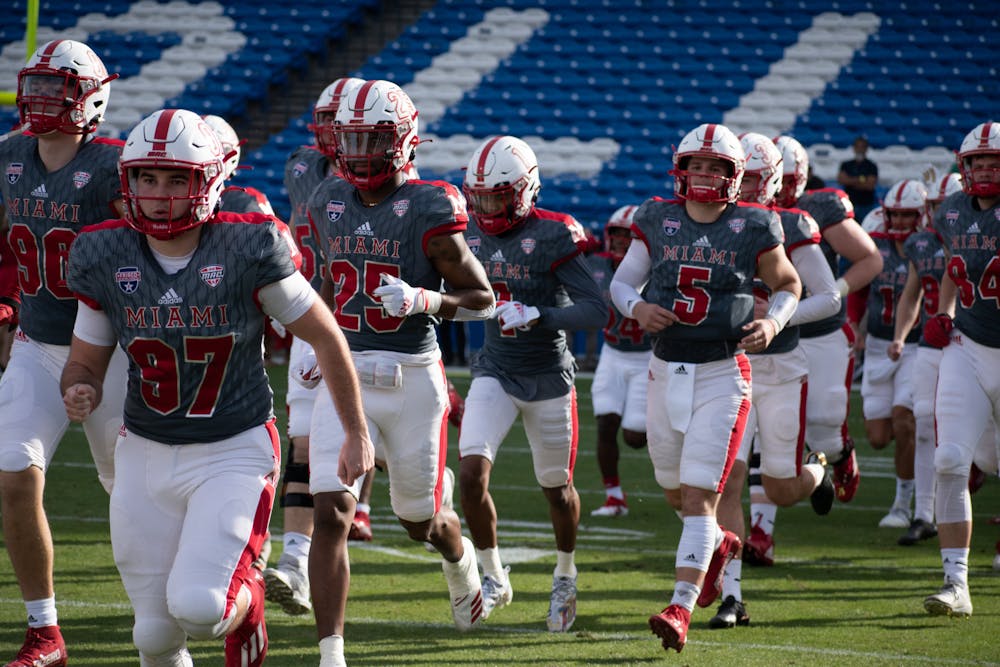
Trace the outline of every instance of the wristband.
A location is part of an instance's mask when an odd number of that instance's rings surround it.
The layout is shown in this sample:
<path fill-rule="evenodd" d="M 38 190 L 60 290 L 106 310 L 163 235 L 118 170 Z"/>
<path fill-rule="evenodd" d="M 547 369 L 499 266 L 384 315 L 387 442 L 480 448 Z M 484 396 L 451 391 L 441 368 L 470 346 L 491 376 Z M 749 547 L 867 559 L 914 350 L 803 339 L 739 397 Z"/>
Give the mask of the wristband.
<path fill-rule="evenodd" d="M 798 299 L 792 292 L 781 290 L 772 294 L 766 317 L 773 319 L 778 326 L 778 330 L 775 335 L 781 331 L 794 313 L 798 305 Z"/>
<path fill-rule="evenodd" d="M 850 293 L 851 289 L 849 285 L 843 277 L 839 277 L 836 282 L 836 286 L 840 294 L 841 298 L 845 297 Z"/>

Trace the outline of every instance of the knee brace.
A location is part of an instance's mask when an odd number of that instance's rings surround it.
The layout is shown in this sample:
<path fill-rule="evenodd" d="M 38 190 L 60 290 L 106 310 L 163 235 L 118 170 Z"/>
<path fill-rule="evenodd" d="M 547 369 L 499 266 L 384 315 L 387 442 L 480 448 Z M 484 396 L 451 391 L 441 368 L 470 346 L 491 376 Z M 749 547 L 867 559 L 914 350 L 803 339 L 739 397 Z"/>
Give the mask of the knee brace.
<path fill-rule="evenodd" d="M 184 630 L 171 618 L 136 617 L 133 629 L 133 642 L 143 658 L 143 664 L 155 665 L 166 664 L 170 666 L 170 662 L 162 663 L 158 661 L 174 656 L 184 649 L 186 639 Z"/>
<path fill-rule="evenodd" d="M 935 470 L 938 475 L 955 475 L 967 477 L 971 463 L 971 458 L 963 448 L 954 443 L 939 443 L 935 451 L 934 460 Z"/>
<path fill-rule="evenodd" d="M 288 507 L 298 507 L 313 508 L 313 498 L 311 494 L 302 492 L 288 492 L 287 487 L 289 483 L 300 483 L 308 486 L 310 478 L 309 462 L 303 463 L 295 462 L 293 457 L 294 453 L 294 446 L 290 441 L 288 449 L 287 463 L 282 481 L 279 505 L 283 508 Z"/>

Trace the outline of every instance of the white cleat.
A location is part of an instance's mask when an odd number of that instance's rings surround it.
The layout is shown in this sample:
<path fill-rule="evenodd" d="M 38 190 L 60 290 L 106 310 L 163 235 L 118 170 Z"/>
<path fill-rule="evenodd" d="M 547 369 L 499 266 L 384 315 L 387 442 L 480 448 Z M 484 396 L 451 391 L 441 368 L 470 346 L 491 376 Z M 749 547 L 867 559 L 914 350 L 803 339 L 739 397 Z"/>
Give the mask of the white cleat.
<path fill-rule="evenodd" d="M 911 518 L 909 510 L 901 507 L 893 506 L 890 510 L 888 514 L 881 519 L 878 525 L 882 528 L 899 528 L 904 529 L 909 528 L 911 522 Z"/>
<path fill-rule="evenodd" d="M 576 616 L 576 602 L 577 598 L 576 577 L 560 576 L 554 576 L 550 601 L 550 606 L 547 619 L 547 624 L 549 632 L 566 632 L 572 627 Z"/>
<path fill-rule="evenodd" d="M 461 631 L 468 631 L 483 621 L 483 594 L 479 576 L 474 546 L 469 538 L 462 536 L 464 554 L 460 561 L 455 564 L 443 559 L 442 566 L 448 586 L 453 617 L 456 627 Z"/>
<path fill-rule="evenodd" d="M 627 501 L 608 496 L 605 503 L 591 512 L 591 517 L 623 517 L 628 515 L 628 510 Z"/>
<path fill-rule="evenodd" d="M 509 566 L 504 569 L 504 577 L 502 582 L 489 575 L 484 575 L 482 582 L 483 606 L 483 620 L 489 617 L 493 610 L 501 608 L 511 603 L 513 598 L 513 592 L 509 577 Z"/>
<path fill-rule="evenodd" d="M 278 604 L 288 615 L 302 615 L 311 611 L 310 586 L 307 573 L 302 571 L 294 560 L 282 555 L 278 562 L 277 567 L 264 569 L 263 574 L 266 585 L 265 596 L 268 601 Z"/>
<path fill-rule="evenodd" d="M 943 585 L 938 593 L 926 597 L 924 601 L 924 607 L 927 612 L 933 615 L 945 615 L 951 617 L 969 618 L 972 614 L 973 608 L 969 592 L 967 587 L 951 583 Z"/>

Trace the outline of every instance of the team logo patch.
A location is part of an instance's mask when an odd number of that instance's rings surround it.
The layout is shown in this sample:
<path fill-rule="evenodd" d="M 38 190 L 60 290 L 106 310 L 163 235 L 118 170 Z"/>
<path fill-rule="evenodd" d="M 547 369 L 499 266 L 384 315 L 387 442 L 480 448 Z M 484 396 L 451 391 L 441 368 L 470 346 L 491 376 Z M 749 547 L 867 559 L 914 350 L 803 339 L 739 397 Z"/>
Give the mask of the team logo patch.
<path fill-rule="evenodd" d="M 668 236 L 672 236 L 676 234 L 679 230 L 681 226 L 680 220 L 672 218 L 665 218 L 662 223 L 663 229 Z"/>
<path fill-rule="evenodd" d="M 529 256 L 535 249 L 537 244 L 535 239 L 531 238 L 525 238 L 527 239 L 522 239 L 520 243 L 522 251 Z"/>
<path fill-rule="evenodd" d="M 220 284 L 224 276 L 224 267 L 221 265 L 212 265 L 199 268 L 199 276 L 204 283 L 210 287 L 215 288 Z"/>
<path fill-rule="evenodd" d="M 329 200 L 326 206 L 326 210 L 328 218 L 331 222 L 337 222 L 341 217 L 346 207 L 343 201 Z"/>
<path fill-rule="evenodd" d="M 119 267 L 115 273 L 115 281 L 119 288 L 126 294 L 132 294 L 136 292 L 141 279 L 141 273 L 138 267 L 130 266 L 132 267 Z"/>
<path fill-rule="evenodd" d="M 293 166 L 292 171 L 293 177 L 298 178 L 300 177 L 308 171 L 308 166 L 305 162 L 299 161 Z"/>
<path fill-rule="evenodd" d="M 728 226 L 734 234 L 739 234 L 744 230 L 745 226 L 745 218 L 734 218 L 728 222 Z"/>
<path fill-rule="evenodd" d="M 959 212 L 956 210 L 948 210 L 945 214 L 945 218 L 949 224 L 955 224 L 958 220 L 959 216 Z"/>
<path fill-rule="evenodd" d="M 916 247 L 921 250 L 925 250 L 926 249 L 928 245 L 928 241 L 925 239 L 918 239 L 915 243 Z"/>
<path fill-rule="evenodd" d="M 73 181 L 74 185 L 77 189 L 81 189 L 89 183 L 92 177 L 91 173 L 84 171 L 78 171 L 73 174 Z"/>
<path fill-rule="evenodd" d="M 468 246 L 473 254 L 478 254 L 479 250 L 481 246 L 481 238 L 477 236 L 470 236 L 465 240 Z"/>
<path fill-rule="evenodd" d="M 19 180 L 23 172 L 23 163 L 10 163 L 6 169 L 6 177 L 9 184 L 13 185 Z"/>
<path fill-rule="evenodd" d="M 400 217 L 404 216 L 407 212 L 410 204 L 410 200 L 406 199 L 404 200 L 400 200 L 393 203 L 393 210 L 394 214 Z"/>

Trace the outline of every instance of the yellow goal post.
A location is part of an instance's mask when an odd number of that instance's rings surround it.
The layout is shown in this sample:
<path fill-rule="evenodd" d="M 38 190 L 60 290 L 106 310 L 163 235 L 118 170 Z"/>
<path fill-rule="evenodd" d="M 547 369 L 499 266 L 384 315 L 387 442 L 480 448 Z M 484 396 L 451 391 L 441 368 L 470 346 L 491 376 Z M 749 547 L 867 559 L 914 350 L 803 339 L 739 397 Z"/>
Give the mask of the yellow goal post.
<path fill-rule="evenodd" d="M 39 0 L 27 0 L 26 15 L 26 22 L 25 39 L 26 47 L 25 62 L 33 54 L 36 48 L 39 7 Z M 0 105 L 5 105 L 12 106 L 16 104 L 16 91 L 0 91 Z"/>

